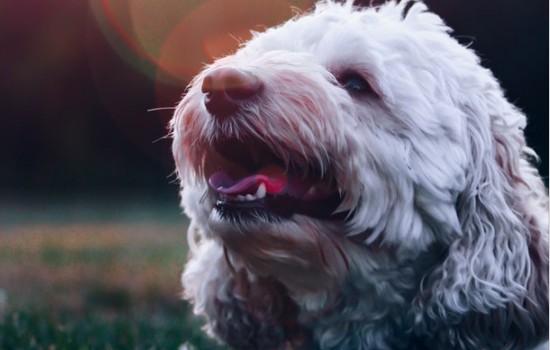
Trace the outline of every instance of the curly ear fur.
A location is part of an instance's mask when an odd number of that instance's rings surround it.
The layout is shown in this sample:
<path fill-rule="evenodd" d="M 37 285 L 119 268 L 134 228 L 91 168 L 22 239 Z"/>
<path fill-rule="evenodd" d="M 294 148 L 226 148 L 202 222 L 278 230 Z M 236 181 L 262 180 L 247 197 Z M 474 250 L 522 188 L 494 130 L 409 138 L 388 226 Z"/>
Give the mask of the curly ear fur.
<path fill-rule="evenodd" d="M 523 134 L 526 117 L 507 102 L 499 89 L 493 88 L 477 101 L 465 105 L 471 160 L 467 174 L 467 188 L 458 198 L 457 209 L 462 231 L 450 247 L 447 259 L 425 280 L 424 293 L 417 301 L 423 310 L 417 321 L 421 326 L 422 331 L 429 335 L 437 334 L 438 339 L 434 341 L 460 348 L 487 348 L 510 349 L 524 349 L 537 344 L 528 342 L 548 337 L 548 225 L 547 221 L 548 201 L 545 188 L 536 171 L 526 159 L 535 153 L 526 146 Z"/>

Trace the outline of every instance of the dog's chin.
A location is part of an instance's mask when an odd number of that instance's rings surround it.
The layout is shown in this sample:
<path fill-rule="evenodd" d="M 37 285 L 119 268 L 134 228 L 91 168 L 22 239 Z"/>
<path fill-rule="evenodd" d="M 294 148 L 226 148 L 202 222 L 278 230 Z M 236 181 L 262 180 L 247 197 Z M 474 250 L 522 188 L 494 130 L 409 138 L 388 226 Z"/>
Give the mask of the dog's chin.
<path fill-rule="evenodd" d="M 249 139 L 226 138 L 217 143 L 206 152 L 204 160 L 205 168 L 204 174 L 209 185 L 209 190 L 215 199 L 214 209 L 222 219 L 240 223 L 253 221 L 278 222 L 290 219 L 297 214 L 317 219 L 336 220 L 343 220 L 348 213 L 338 212 L 338 208 L 342 202 L 342 190 L 338 188 L 334 175 L 330 170 L 321 171 L 312 165 L 315 161 L 293 161 L 293 156 L 280 157 L 265 144 L 257 140 Z M 308 164 L 307 168 L 297 164 Z"/>

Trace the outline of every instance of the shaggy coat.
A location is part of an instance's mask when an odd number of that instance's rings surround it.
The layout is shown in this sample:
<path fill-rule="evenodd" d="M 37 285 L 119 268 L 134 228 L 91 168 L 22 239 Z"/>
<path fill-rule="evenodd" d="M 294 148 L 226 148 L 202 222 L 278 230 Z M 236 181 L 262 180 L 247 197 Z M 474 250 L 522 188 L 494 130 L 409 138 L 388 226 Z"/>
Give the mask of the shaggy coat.
<path fill-rule="evenodd" d="M 254 36 L 234 54 L 217 60 L 194 79 L 171 121 L 174 156 L 181 185 L 182 206 L 191 220 L 189 230 L 190 258 L 182 277 L 186 298 L 194 304 L 194 312 L 207 318 L 206 332 L 235 349 L 530 349 L 548 339 L 548 192 L 531 162 L 537 157 L 525 143 L 523 131 L 527 123 L 523 113 L 507 101 L 497 80 L 481 63 L 475 53 L 452 38 L 448 27 L 421 2 L 401 1 L 365 9 L 354 8 L 351 3 L 322 2 L 311 12 Z M 221 94 L 230 94 L 234 100 L 211 102 Z M 240 87 L 231 91 L 230 80 Z"/>

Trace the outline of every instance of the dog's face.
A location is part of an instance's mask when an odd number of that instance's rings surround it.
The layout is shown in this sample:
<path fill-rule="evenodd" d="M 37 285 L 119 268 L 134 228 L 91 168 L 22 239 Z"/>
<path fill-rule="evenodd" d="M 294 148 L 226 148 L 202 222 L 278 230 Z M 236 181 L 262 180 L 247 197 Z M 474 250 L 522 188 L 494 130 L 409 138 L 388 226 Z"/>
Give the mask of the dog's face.
<path fill-rule="evenodd" d="M 441 73 L 459 64 L 478 70 L 475 57 L 453 41 L 449 51 L 446 29 L 436 16 L 425 13 L 407 23 L 397 8 L 386 8 L 384 13 L 369 11 L 351 13 L 338 5 L 320 13 L 299 19 L 257 35 L 234 55 L 218 60 L 197 76 L 176 112 L 174 152 L 183 183 L 185 202 L 192 217 L 199 217 L 207 235 L 226 238 L 247 233 L 295 240 L 310 235 L 307 231 L 311 225 L 327 226 L 341 236 L 362 235 L 356 239 L 372 242 L 377 239 L 399 245 L 424 248 L 434 240 L 433 225 L 452 233 L 457 222 L 453 207 L 457 196 L 464 186 L 465 152 L 465 118 L 455 100 L 461 77 Z M 424 201 L 431 201 L 436 209 L 424 209 Z M 463 75 L 476 74 L 466 69 Z"/>
<path fill-rule="evenodd" d="M 217 60 L 194 79 L 172 119 L 173 151 L 182 188 L 182 204 L 191 220 L 190 235 L 200 237 L 183 277 L 188 297 L 195 301 L 195 311 L 210 316 L 215 334 L 228 339 L 223 327 L 234 323 L 232 308 L 256 300 L 251 285 L 282 285 L 303 313 L 300 323 L 316 313 L 327 315 L 315 332 L 331 345 L 331 336 L 342 335 L 341 347 L 356 336 L 373 348 L 393 348 L 381 340 L 397 322 L 422 334 L 432 338 L 431 322 L 444 324 L 455 316 L 474 312 L 472 317 L 505 318 L 506 304 L 514 303 L 543 319 L 544 313 L 524 300 L 547 300 L 547 195 L 540 179 L 524 155 L 533 153 L 524 143 L 525 117 L 506 100 L 492 73 L 480 66 L 477 56 L 448 35 L 450 31 L 423 3 L 389 2 L 379 8 L 354 10 L 349 0 L 346 4 L 322 3 L 314 12 L 255 35 L 234 54 Z M 440 344 L 452 344 L 487 337 L 483 332 L 465 326 L 464 335 L 455 329 L 448 331 L 458 338 Z M 365 337 L 350 324 L 365 324 L 365 330 L 383 328 L 386 320 L 390 326 L 371 338 Z M 276 287 L 265 313 L 276 312 L 281 289 Z M 338 325 L 349 316 L 349 335 L 332 329 L 331 321 Z"/>
<path fill-rule="evenodd" d="M 476 56 L 449 36 L 449 30 L 437 16 L 428 12 L 423 4 L 416 4 L 406 13 L 405 6 L 391 3 L 377 9 L 353 11 L 350 5 L 328 3 L 319 10 L 254 36 L 233 55 L 217 60 L 194 79 L 185 97 L 178 106 L 173 120 L 174 154 L 181 183 L 183 205 L 202 236 L 220 241 L 230 252 L 244 259 L 249 268 L 262 275 L 288 275 L 288 284 L 304 284 L 313 289 L 346 275 L 349 265 L 364 265 L 367 260 L 380 261 L 380 254 L 396 262 L 410 261 L 436 243 L 447 246 L 463 234 L 458 212 L 458 197 L 466 190 L 468 173 L 479 149 L 474 133 L 491 133 L 491 114 L 501 107 L 483 95 L 488 90 L 500 95 L 500 89 L 490 72 L 481 67 Z M 315 277 L 302 281 L 302 272 Z M 480 108 L 486 109 L 483 114 L 470 112 Z M 509 115 L 516 118 L 511 105 Z"/>

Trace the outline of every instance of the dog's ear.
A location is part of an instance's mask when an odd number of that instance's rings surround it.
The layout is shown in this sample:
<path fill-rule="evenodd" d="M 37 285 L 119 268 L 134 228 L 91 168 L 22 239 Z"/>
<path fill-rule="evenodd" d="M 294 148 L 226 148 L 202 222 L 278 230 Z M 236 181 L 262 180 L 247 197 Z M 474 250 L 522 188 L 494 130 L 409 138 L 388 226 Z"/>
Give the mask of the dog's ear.
<path fill-rule="evenodd" d="M 498 87 L 484 95 L 472 97 L 463 107 L 466 123 L 470 160 L 466 175 L 466 189 L 459 195 L 456 205 L 462 231 L 450 242 L 447 258 L 423 282 L 423 293 L 417 300 L 421 306 L 422 322 L 433 321 L 432 325 L 442 319 L 456 323 L 471 322 L 471 314 L 486 315 L 485 321 L 491 325 L 490 314 L 499 309 L 499 315 L 517 313 L 509 318 L 524 318 L 525 327 L 547 330 L 548 286 L 548 199 L 546 190 L 535 168 L 527 160 L 535 154 L 526 146 L 523 133 L 526 117 L 507 101 Z M 513 321 L 509 319 L 498 322 L 509 322 L 507 326 L 510 331 Z"/>

